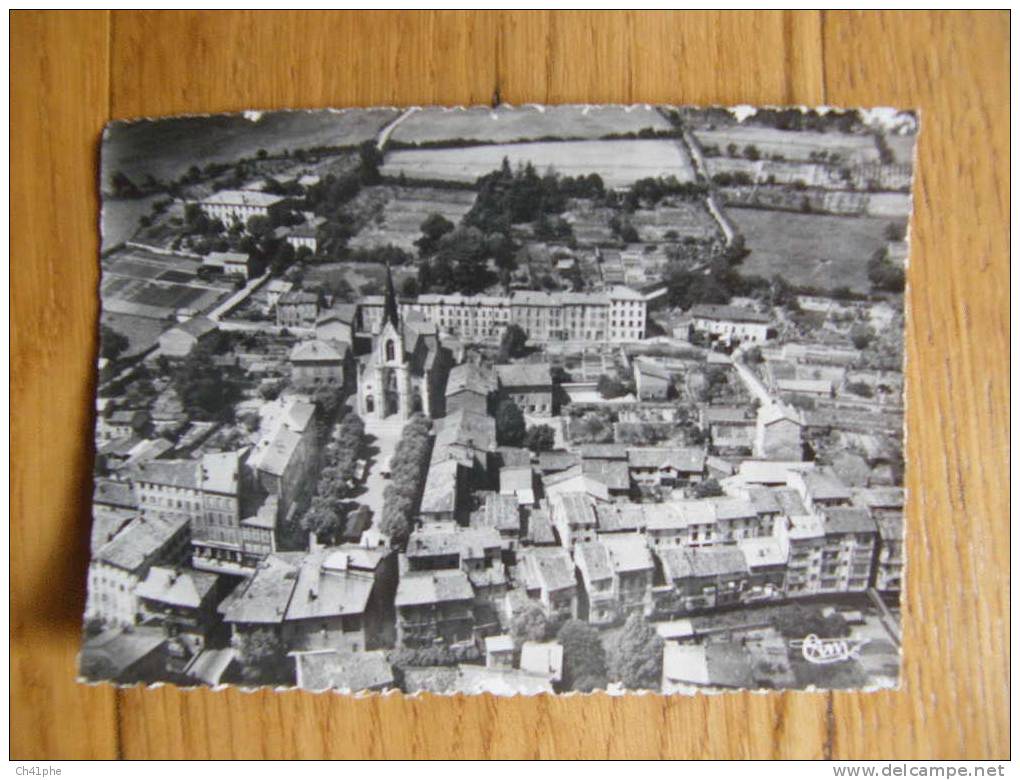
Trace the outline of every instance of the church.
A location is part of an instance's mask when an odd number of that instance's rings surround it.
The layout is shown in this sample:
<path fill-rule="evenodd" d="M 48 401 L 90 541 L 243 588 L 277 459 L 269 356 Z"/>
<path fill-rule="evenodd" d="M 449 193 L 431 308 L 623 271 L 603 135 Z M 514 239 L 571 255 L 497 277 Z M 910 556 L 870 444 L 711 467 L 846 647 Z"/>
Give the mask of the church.
<path fill-rule="evenodd" d="M 451 352 L 441 345 L 437 327 L 420 313 L 410 312 L 401 319 L 390 270 L 387 266 L 386 291 L 383 316 L 372 331 L 372 351 L 359 359 L 357 388 L 358 412 L 365 420 L 381 420 L 390 418 L 404 420 L 420 412 L 431 418 L 442 417 L 445 384 L 453 361 Z"/>

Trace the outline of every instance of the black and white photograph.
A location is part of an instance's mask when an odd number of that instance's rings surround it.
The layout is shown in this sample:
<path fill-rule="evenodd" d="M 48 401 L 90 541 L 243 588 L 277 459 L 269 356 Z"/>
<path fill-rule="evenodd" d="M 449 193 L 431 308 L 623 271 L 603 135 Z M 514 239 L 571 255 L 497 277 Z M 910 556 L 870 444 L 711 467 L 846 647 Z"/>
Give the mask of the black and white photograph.
<path fill-rule="evenodd" d="M 315 691 L 522 695 L 602 691 L 683 694 L 800 689 L 876 690 L 899 687 L 904 576 L 904 322 L 916 113 L 892 108 L 526 105 L 244 112 L 112 122 L 101 139 L 101 300 L 91 541 L 79 674 L 90 683 L 299 688 Z"/>

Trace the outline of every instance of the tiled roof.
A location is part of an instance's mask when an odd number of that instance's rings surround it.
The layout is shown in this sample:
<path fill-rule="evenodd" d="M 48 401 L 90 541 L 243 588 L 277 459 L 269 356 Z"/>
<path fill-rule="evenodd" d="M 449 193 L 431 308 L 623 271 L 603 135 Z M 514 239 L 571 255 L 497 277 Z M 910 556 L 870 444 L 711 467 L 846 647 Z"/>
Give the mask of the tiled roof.
<path fill-rule="evenodd" d="M 667 381 L 671 380 L 671 374 L 669 370 L 660 364 L 649 360 L 643 360 L 639 359 L 634 361 L 634 368 L 637 373 Z"/>
<path fill-rule="evenodd" d="M 292 363 L 305 362 L 333 362 L 340 363 L 344 359 L 341 351 L 340 342 L 328 342 L 317 339 L 300 342 L 293 347 L 290 353 L 289 358 Z M 343 345 L 345 353 L 348 345 Z"/>
<path fill-rule="evenodd" d="M 113 539 L 98 550 L 94 557 L 99 561 L 132 572 L 142 567 L 188 524 L 188 520 L 179 518 L 168 519 L 153 517 L 139 517 L 126 525 Z"/>
<path fill-rule="evenodd" d="M 616 573 L 651 570 L 655 567 L 644 536 L 636 533 L 612 534 L 600 537 L 601 542 L 609 553 L 612 567 Z"/>
<path fill-rule="evenodd" d="M 179 607 L 198 608 L 206 597 L 215 587 L 219 578 L 214 574 L 191 570 L 178 570 L 167 567 L 155 566 L 150 569 L 147 578 L 136 587 L 136 596 Z"/>
<path fill-rule="evenodd" d="M 628 490 L 630 486 L 630 475 L 628 463 L 624 461 L 594 460 L 584 460 L 582 464 L 582 472 L 585 476 L 603 483 L 610 490 Z"/>
<path fill-rule="evenodd" d="M 329 568 L 324 565 L 328 557 L 337 565 L 336 552 L 327 548 L 309 552 L 301 563 L 295 586 L 285 613 L 285 620 L 299 620 L 330 617 L 342 615 L 360 615 L 364 613 L 374 586 L 374 577 L 370 574 L 339 568 L 335 565 Z"/>
<path fill-rule="evenodd" d="M 574 558 L 580 571 L 584 572 L 585 578 L 589 582 L 611 578 L 613 574 L 613 568 L 608 550 L 604 544 L 597 542 L 583 542 L 576 545 L 574 549 Z"/>
<path fill-rule="evenodd" d="M 737 544 L 743 553 L 748 565 L 752 570 L 758 567 L 781 566 L 787 564 L 788 554 L 788 546 L 785 541 L 774 537 L 759 537 L 739 540 Z"/>
<path fill-rule="evenodd" d="M 646 522 L 643 505 L 628 503 L 611 503 L 607 504 L 597 504 L 595 508 L 598 524 L 598 530 L 600 534 L 624 531 L 632 531 L 643 530 Z"/>
<path fill-rule="evenodd" d="M 466 391 L 473 392 L 483 396 L 487 396 L 496 390 L 496 380 L 490 371 L 471 363 L 464 363 L 456 366 L 450 370 L 447 381 L 445 395 L 449 397 L 459 392 Z"/>
<path fill-rule="evenodd" d="M 594 502 L 586 493 L 572 492 L 554 494 L 550 499 L 551 514 L 555 521 L 562 518 L 569 527 L 589 526 L 594 527 L 596 523 L 596 519 L 594 511 Z"/>
<path fill-rule="evenodd" d="M 420 556 L 431 556 L 457 554 L 465 559 L 482 558 L 486 549 L 498 548 L 502 543 L 497 530 L 493 527 L 463 527 L 453 523 L 431 523 L 411 533 L 407 546 L 406 553 L 409 559 Z"/>
<path fill-rule="evenodd" d="M 136 482 L 152 483 L 165 486 L 197 490 L 199 486 L 200 473 L 198 461 L 188 460 L 150 460 L 138 463 L 128 472 L 131 479 Z"/>
<path fill-rule="evenodd" d="M 564 451 L 549 451 L 539 453 L 538 458 L 539 470 L 544 473 L 548 473 L 566 470 L 575 465 L 581 463 L 581 456 L 576 453 Z"/>
<path fill-rule="evenodd" d="M 130 483 L 101 478 L 97 478 L 94 483 L 93 503 L 129 509 L 137 508 L 137 501 L 132 487 Z"/>
<path fill-rule="evenodd" d="M 527 363 L 515 363 L 495 366 L 499 384 L 504 387 L 523 387 L 528 386 L 551 387 L 552 381 L 549 364 Z"/>
<path fill-rule="evenodd" d="M 420 513 L 441 513 L 452 512 L 456 509 L 457 493 L 457 486 L 460 464 L 457 459 L 435 462 L 435 453 L 433 457 L 434 462 L 427 473 L 420 506 Z"/>
<path fill-rule="evenodd" d="M 216 323 L 206 317 L 198 316 L 171 327 L 167 332 L 176 330 L 181 331 L 194 337 L 199 338 L 217 329 Z"/>
<path fill-rule="evenodd" d="M 543 509 L 536 509 L 530 515 L 528 519 L 528 524 L 526 538 L 531 544 L 555 544 L 556 538 L 548 511 Z"/>
<path fill-rule="evenodd" d="M 440 570 L 429 572 L 415 572 L 401 575 L 396 593 L 395 604 L 399 607 L 443 603 L 444 602 L 469 600 L 474 597 L 474 591 L 466 574 L 459 570 Z"/>
<path fill-rule="evenodd" d="M 618 460 L 626 461 L 628 457 L 628 448 L 626 444 L 610 443 L 589 443 L 583 444 L 579 447 L 580 454 L 583 459 Z"/>
<path fill-rule="evenodd" d="M 561 548 L 530 548 L 521 551 L 521 564 L 524 569 L 525 579 L 535 587 L 551 592 L 565 589 L 576 585 L 573 562 L 568 552 Z"/>
<path fill-rule="evenodd" d="M 299 552 L 273 553 L 263 560 L 247 583 L 238 588 L 220 607 L 226 622 L 237 623 L 277 624 L 283 621 L 293 592 L 296 585 L 304 554 Z"/>
<path fill-rule="evenodd" d="M 689 317 L 725 321 L 751 323 L 766 324 L 771 321 L 769 316 L 752 310 L 739 307 L 709 304 L 698 304 L 690 309 Z"/>
<path fill-rule="evenodd" d="M 834 507 L 823 511 L 825 534 L 868 533 L 877 533 L 877 527 L 869 512 L 865 509 L 854 507 Z"/>
<path fill-rule="evenodd" d="M 706 451 L 702 448 L 695 447 L 675 448 L 642 447 L 628 449 L 628 460 L 631 468 L 672 468 L 684 473 L 701 473 L 704 469 Z"/>

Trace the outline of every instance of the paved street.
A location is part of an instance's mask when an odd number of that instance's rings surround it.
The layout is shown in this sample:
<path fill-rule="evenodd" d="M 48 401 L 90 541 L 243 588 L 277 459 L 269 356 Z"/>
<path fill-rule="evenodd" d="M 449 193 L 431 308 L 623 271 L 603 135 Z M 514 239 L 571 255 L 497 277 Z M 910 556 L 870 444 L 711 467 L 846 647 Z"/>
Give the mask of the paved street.
<path fill-rule="evenodd" d="M 389 481 L 383 474 L 395 450 L 403 429 L 403 421 L 378 421 L 366 420 L 366 433 L 372 440 L 369 446 L 378 452 L 371 457 L 369 474 L 365 482 L 366 492 L 357 497 L 358 502 L 373 509 L 373 526 L 377 522 L 383 503 L 383 493 Z"/>

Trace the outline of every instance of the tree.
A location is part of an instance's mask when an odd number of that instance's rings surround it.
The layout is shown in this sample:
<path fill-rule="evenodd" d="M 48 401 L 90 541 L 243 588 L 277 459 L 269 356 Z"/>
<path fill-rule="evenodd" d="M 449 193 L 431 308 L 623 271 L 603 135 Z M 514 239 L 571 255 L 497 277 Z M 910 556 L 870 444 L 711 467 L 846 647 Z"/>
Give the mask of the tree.
<path fill-rule="evenodd" d="M 855 323 L 851 328 L 850 334 L 852 342 L 855 348 L 861 350 L 865 349 L 870 345 L 873 340 L 875 335 L 873 330 L 869 326 L 859 323 Z"/>
<path fill-rule="evenodd" d="M 548 620 L 545 612 L 537 602 L 530 602 L 512 617 L 510 628 L 510 634 L 513 640 L 515 649 L 519 649 L 522 644 L 527 641 L 540 642 L 547 640 L 549 627 Z"/>
<path fill-rule="evenodd" d="M 366 140 L 359 146 L 360 168 L 360 176 L 362 184 L 374 184 L 380 181 L 379 167 L 383 161 L 383 157 L 374 140 Z"/>
<path fill-rule="evenodd" d="M 242 677 L 248 682 L 259 683 L 270 683 L 280 681 L 285 675 L 285 648 L 282 641 L 276 632 L 269 628 L 257 628 L 238 633 L 237 648 Z"/>
<path fill-rule="evenodd" d="M 513 400 L 505 399 L 499 404 L 495 418 L 496 424 L 497 441 L 502 446 L 509 446 L 518 447 L 524 443 L 526 432 L 526 424 L 523 413 Z"/>
<path fill-rule="evenodd" d="M 701 499 L 702 498 L 717 497 L 723 495 L 723 491 L 718 481 L 712 477 L 696 484 L 692 488 L 692 492 L 695 498 Z"/>
<path fill-rule="evenodd" d="M 301 519 L 301 527 L 307 532 L 316 534 L 317 540 L 331 544 L 338 543 L 344 528 L 344 516 L 341 510 L 339 501 L 331 496 L 315 495 L 312 499 L 308 508 Z"/>
<path fill-rule="evenodd" d="M 509 361 L 509 359 L 523 356 L 528 338 L 527 332 L 519 325 L 515 323 L 510 323 L 503 332 L 500 342 L 499 358 L 499 362 L 504 363 Z"/>
<path fill-rule="evenodd" d="M 114 362 L 129 346 L 129 341 L 127 337 L 107 325 L 102 325 L 100 336 L 100 353 L 102 357 Z"/>
<path fill-rule="evenodd" d="M 422 235 L 415 243 L 419 250 L 419 254 L 423 257 L 428 257 L 436 252 L 441 238 L 455 229 L 455 224 L 439 213 L 431 213 L 420 225 Z"/>
<path fill-rule="evenodd" d="M 542 424 L 530 427 L 527 430 L 524 443 L 527 448 L 535 453 L 551 451 L 555 445 L 555 432 L 551 426 Z"/>
<path fill-rule="evenodd" d="M 628 395 L 629 389 L 623 382 L 604 374 L 599 377 L 597 389 L 602 398 L 611 399 Z"/>
<path fill-rule="evenodd" d="M 418 279 L 414 277 L 407 277 L 401 282 L 400 289 L 400 296 L 408 298 L 417 298 L 420 292 Z"/>
<path fill-rule="evenodd" d="M 609 654 L 612 679 L 622 682 L 626 690 L 658 690 L 661 684 L 664 641 L 640 614 L 635 613 L 628 618 L 612 646 Z"/>
<path fill-rule="evenodd" d="M 586 623 L 574 618 L 565 622 L 558 633 L 557 639 L 563 646 L 563 674 L 562 685 L 568 690 L 587 692 L 607 687 L 608 675 L 605 651 L 598 631 Z"/>

